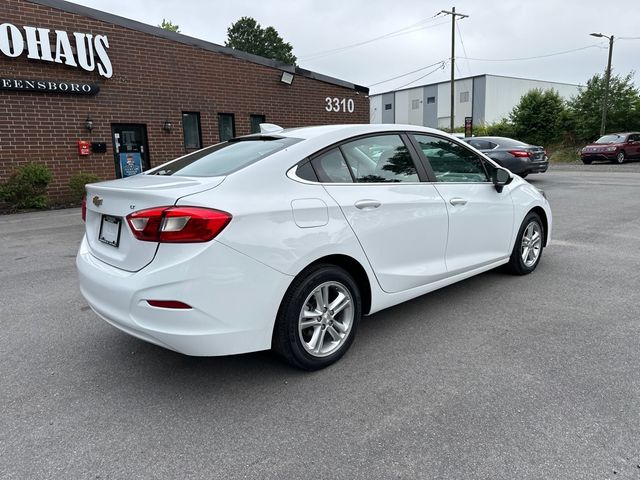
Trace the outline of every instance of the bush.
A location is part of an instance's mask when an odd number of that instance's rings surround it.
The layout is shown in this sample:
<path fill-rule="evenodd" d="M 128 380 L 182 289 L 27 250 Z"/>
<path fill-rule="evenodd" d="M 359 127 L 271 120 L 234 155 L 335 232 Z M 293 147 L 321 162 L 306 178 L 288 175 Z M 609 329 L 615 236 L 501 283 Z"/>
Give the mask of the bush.
<path fill-rule="evenodd" d="M 5 185 L 0 188 L 0 197 L 5 201 L 15 208 L 21 209 L 28 208 L 45 208 L 47 204 L 46 189 L 52 179 L 52 175 L 48 167 L 44 165 L 32 162 L 18 168 L 11 176 Z"/>
<path fill-rule="evenodd" d="M 82 200 L 85 195 L 85 186 L 86 184 L 98 182 L 100 180 L 98 176 L 94 174 L 86 173 L 79 173 L 71 177 L 69 185 L 73 201 L 78 203 L 82 201 Z"/>

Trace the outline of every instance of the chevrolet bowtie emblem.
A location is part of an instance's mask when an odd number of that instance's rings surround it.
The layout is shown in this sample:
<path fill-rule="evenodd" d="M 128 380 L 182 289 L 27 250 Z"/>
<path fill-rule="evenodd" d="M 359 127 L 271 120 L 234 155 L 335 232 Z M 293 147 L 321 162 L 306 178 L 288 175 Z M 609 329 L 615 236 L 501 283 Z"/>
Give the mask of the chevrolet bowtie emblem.
<path fill-rule="evenodd" d="M 98 207 L 102 205 L 103 201 L 103 199 L 102 198 L 98 196 L 94 196 L 92 199 L 93 204 Z"/>

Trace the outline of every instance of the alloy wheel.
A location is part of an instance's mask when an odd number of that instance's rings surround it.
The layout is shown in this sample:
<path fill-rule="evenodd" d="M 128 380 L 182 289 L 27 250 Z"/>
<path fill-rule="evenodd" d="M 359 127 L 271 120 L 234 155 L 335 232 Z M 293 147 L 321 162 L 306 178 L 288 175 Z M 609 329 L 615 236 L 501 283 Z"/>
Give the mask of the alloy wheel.
<path fill-rule="evenodd" d="M 539 258 L 542 246 L 542 229 L 540 225 L 537 221 L 531 221 L 527 226 L 524 231 L 521 242 L 521 257 L 525 266 L 529 268 L 535 265 Z"/>
<path fill-rule="evenodd" d="M 336 281 L 329 281 L 318 286 L 307 296 L 300 313 L 298 323 L 298 332 L 301 343 L 306 352 L 315 357 L 325 357 L 337 351 L 345 342 L 350 334 L 354 319 L 354 304 L 352 296 L 348 288 Z"/>

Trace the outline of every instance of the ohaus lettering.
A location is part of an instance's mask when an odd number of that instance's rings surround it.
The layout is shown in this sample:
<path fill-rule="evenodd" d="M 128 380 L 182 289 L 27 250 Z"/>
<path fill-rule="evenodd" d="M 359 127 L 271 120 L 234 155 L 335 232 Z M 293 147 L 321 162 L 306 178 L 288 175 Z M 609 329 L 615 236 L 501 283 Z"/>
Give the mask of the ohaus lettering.
<path fill-rule="evenodd" d="M 52 32 L 48 29 L 28 26 L 22 27 L 24 32 L 14 25 L 9 23 L 2 23 L 0 27 L 0 52 L 7 57 L 14 58 L 18 57 L 26 51 L 27 58 L 64 64 L 73 67 L 80 67 L 87 71 L 97 70 L 100 75 L 107 78 L 111 77 L 113 73 L 112 65 L 107 53 L 109 46 L 107 35 L 95 35 L 84 33 L 73 33 L 74 49 L 67 32 L 59 30 Z"/>

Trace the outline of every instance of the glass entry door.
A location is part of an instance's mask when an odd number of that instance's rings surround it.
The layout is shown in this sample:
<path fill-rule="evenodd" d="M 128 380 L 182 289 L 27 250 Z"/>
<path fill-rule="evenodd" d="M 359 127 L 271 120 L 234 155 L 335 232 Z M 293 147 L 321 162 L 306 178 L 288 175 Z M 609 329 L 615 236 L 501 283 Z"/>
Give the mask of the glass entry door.
<path fill-rule="evenodd" d="M 113 141 L 116 178 L 122 178 L 138 174 L 150 168 L 150 163 L 148 150 L 146 125 L 142 124 L 112 124 L 112 137 Z"/>

